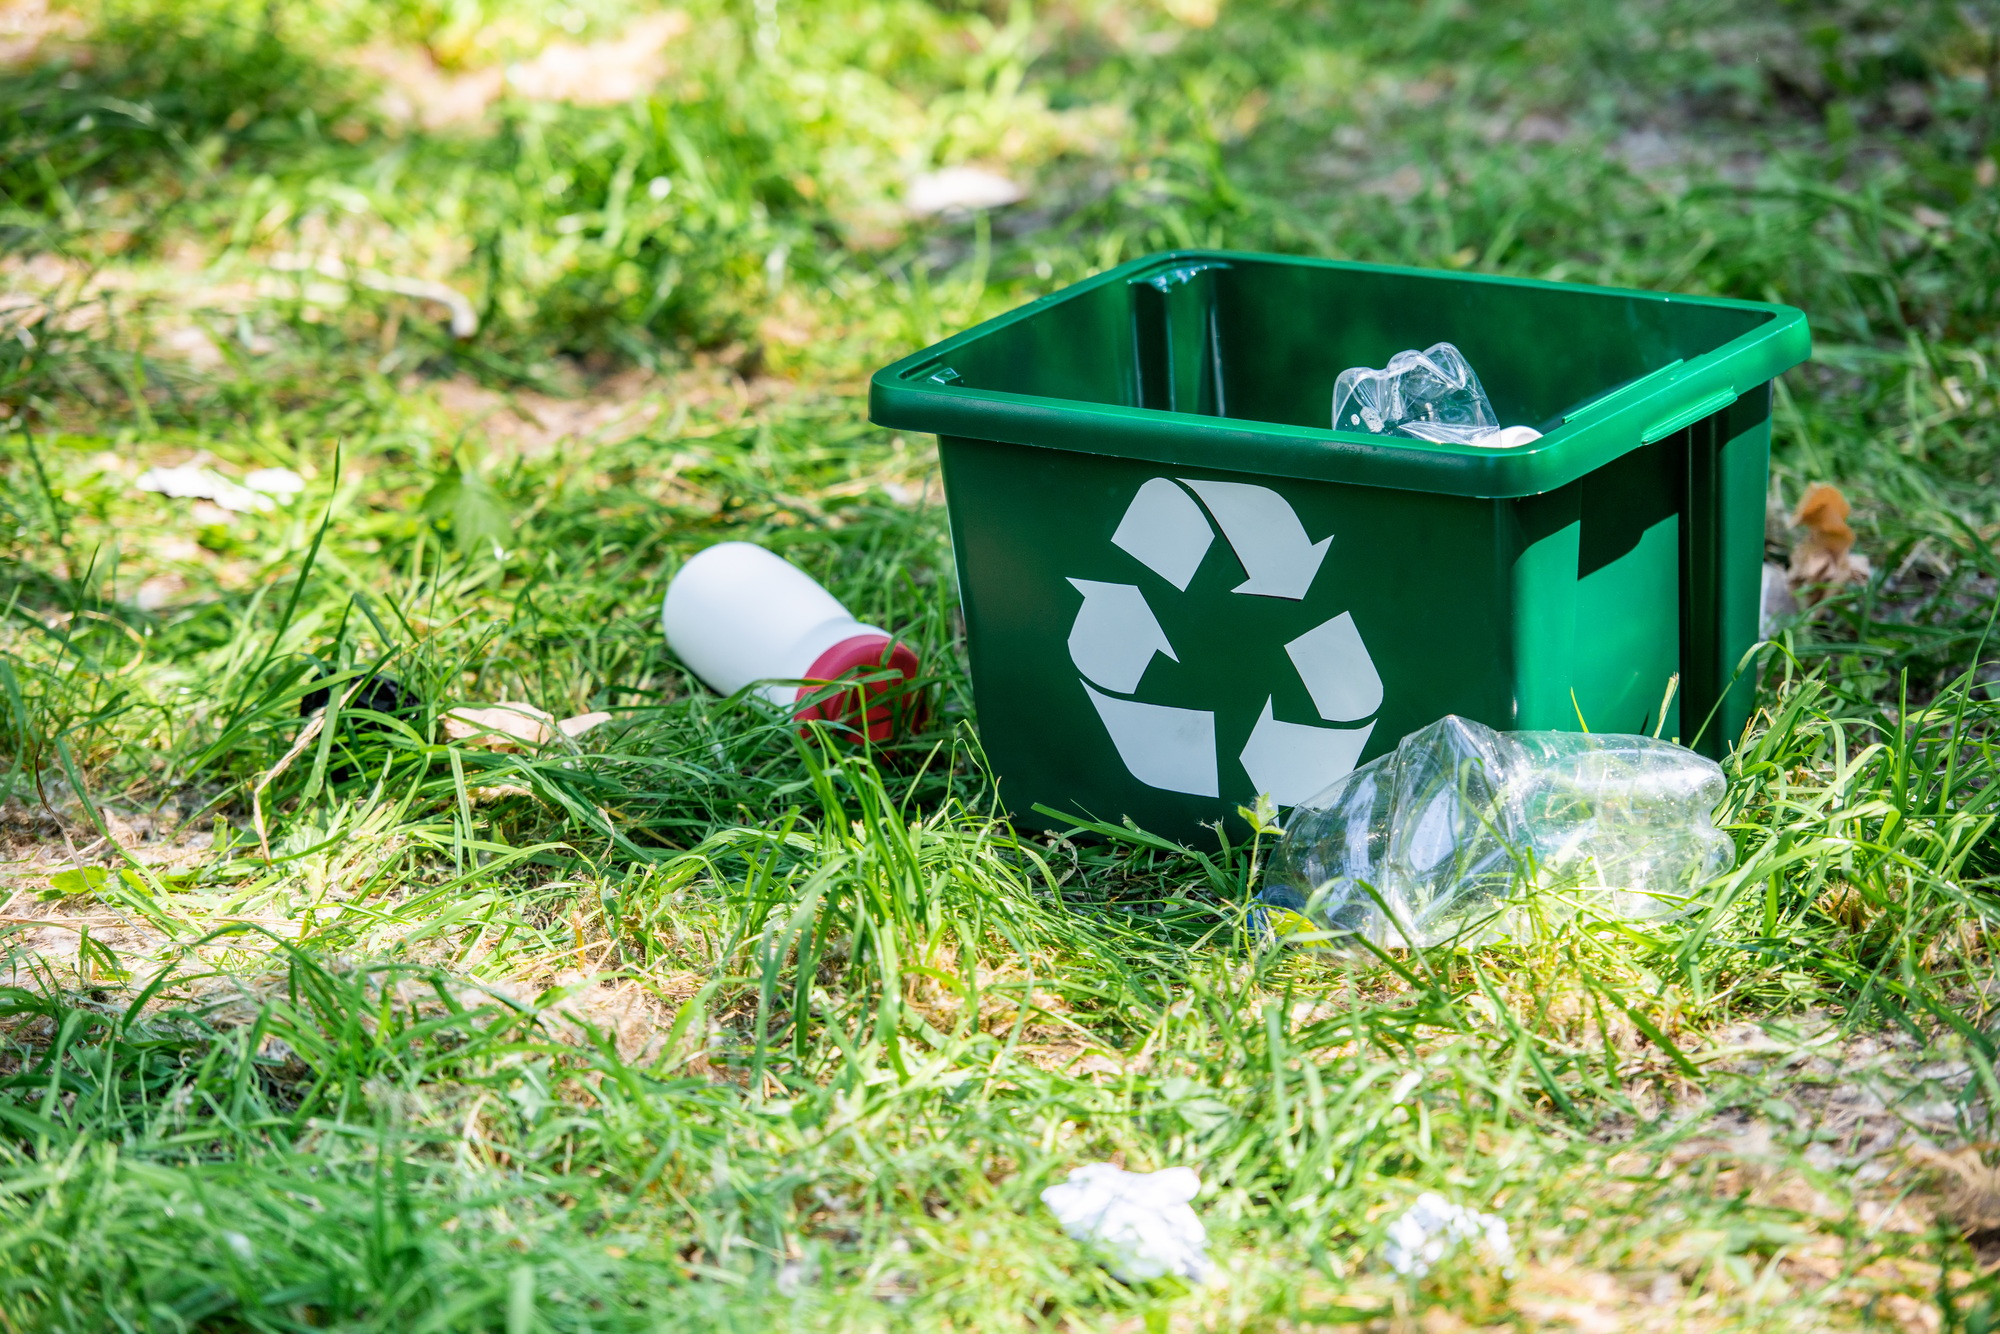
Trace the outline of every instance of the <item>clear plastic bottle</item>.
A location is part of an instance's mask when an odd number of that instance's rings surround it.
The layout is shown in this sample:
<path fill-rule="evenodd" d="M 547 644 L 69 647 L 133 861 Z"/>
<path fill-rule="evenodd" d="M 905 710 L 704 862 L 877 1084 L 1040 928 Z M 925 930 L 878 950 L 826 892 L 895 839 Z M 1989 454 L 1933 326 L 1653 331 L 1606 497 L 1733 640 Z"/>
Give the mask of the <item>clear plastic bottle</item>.
<path fill-rule="evenodd" d="M 1504 448 L 1539 440 L 1541 433 L 1527 426 L 1501 427 L 1479 378 L 1462 353 L 1452 343 L 1440 342 L 1422 351 L 1405 350 L 1392 357 L 1385 368 L 1354 367 L 1342 372 L 1335 382 L 1331 423 L 1335 429 L 1404 436 L 1436 443 L 1453 443 Z"/>
<path fill-rule="evenodd" d="M 1304 916 L 1317 931 L 1391 947 L 1522 939 L 1532 934 L 1535 916 L 1549 922 L 1583 913 L 1610 919 L 1643 920 L 1685 911 L 1692 891 L 1734 862 L 1734 844 L 1712 821 L 1726 785 L 1720 766 L 1675 744 L 1643 736 L 1530 731 L 1504 734 L 1454 715 L 1405 737 L 1396 750 L 1362 766 L 1293 812 L 1271 862 L 1260 897 L 1266 904 Z"/>

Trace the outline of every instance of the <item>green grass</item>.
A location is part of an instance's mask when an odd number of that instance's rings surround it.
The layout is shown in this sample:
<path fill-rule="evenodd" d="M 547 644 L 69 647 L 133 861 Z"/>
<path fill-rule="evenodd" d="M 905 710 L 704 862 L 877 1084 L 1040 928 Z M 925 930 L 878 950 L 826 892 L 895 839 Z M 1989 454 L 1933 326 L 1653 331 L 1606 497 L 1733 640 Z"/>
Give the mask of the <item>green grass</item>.
<path fill-rule="evenodd" d="M 0 88 L 0 829 L 10 838 L 0 1030 L 0 1326 L 10 1330 L 1301 1329 L 1313 1326 L 1988 1330 L 2000 1323 L 1994 1183 L 1995 700 L 1989 695 L 2000 496 L 1995 11 L 1941 4 L 1534 0 L 1487 6 L 1227 0 L 1210 27 L 1193 1 L 694 3 L 652 96 L 597 108 L 500 98 L 479 123 L 426 130 L 383 113 L 358 50 L 428 50 L 448 76 L 624 30 L 622 4 L 127 2 L 84 9 Z M 1151 248 L 1216 244 L 1785 300 L 1810 313 L 1817 352 L 1778 392 L 1774 495 L 1833 480 L 1850 495 L 1874 580 L 1831 592 L 1764 652 L 1759 717 L 1728 765 L 1738 863 L 1691 918 L 1642 930 L 1576 922 L 1531 945 L 1358 959 L 1263 950 L 1247 918 L 1264 844 L 1197 855 L 1116 830 L 1058 840 L 1011 832 L 981 763 L 931 446 L 865 424 L 865 373 L 928 340 Z M 680 560 L 725 537 L 767 542 L 922 649 L 936 706 L 922 736 L 860 755 L 700 688 L 663 647 L 655 608 Z M 1074 1165 L 1110 1156 L 1133 1168 L 1195 1165 L 1222 1283 L 1123 1286 L 1063 1235 L 1035 1197 Z M 1522 1254 L 1511 1276 L 1461 1257 L 1413 1284 L 1377 1259 L 1386 1224 L 1427 1189 L 1505 1216 Z M 285 465 L 309 481 L 291 506 L 239 517 L 133 489 L 140 469 L 201 456 L 231 471 Z M 505 699 L 616 716 L 578 743 L 521 755 L 447 742 L 446 710 Z M 1032 187 L 1024 203 L 975 219 L 909 220 L 897 203 L 912 171 L 964 161 L 1002 167 Z M 392 717 L 347 702 L 300 748 L 300 697 L 331 673 L 338 698 L 371 672 L 395 676 L 417 703 Z M 640 424 L 548 440 L 510 414 L 620 400 Z M 472 300 L 479 330 L 455 339 L 439 305 L 365 276 L 445 282 Z"/>

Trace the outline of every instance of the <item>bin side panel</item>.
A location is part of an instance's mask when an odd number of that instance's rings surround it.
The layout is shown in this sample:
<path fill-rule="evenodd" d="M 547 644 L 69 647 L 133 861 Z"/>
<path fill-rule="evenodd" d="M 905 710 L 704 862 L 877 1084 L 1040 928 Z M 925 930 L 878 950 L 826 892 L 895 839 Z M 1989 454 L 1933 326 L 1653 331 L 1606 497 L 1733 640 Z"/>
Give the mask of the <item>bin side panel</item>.
<path fill-rule="evenodd" d="M 1497 515 L 1493 568 L 1508 574 L 1506 630 L 1511 646 L 1515 688 L 1512 719 L 1502 727 L 1569 730 L 1577 725 L 1572 689 L 1578 613 L 1576 572 L 1579 537 L 1579 486 L 1573 484 L 1546 495 L 1491 502 Z"/>
<path fill-rule="evenodd" d="M 1664 441 L 1635 450 L 1582 478 L 1582 534 L 1577 563 L 1578 599 L 1575 691 L 1583 722 L 1596 732 L 1680 735 L 1680 691 L 1669 701 L 1664 727 L 1659 712 L 1669 683 L 1681 670 L 1681 459 L 1674 442 Z"/>
<path fill-rule="evenodd" d="M 1754 700 L 1754 679 L 1736 677 L 1739 663 L 1756 639 L 1761 586 L 1762 525 L 1769 452 L 1769 395 L 1767 383 L 1668 438 L 1683 456 L 1685 482 L 1682 521 L 1682 683 L 1684 729 L 1694 750 L 1719 759 L 1737 740 Z"/>
<path fill-rule="evenodd" d="M 1513 726 L 1514 677 L 1508 632 L 1513 551 L 1494 502 L 1195 469 L 947 436 L 940 442 L 982 739 L 1010 813 L 1028 827 L 1048 827 L 1034 806 L 1136 823 L 1165 837 L 1212 844 L 1202 824 L 1227 818 L 1265 789 L 1286 804 L 1311 792 L 1281 791 L 1388 751 L 1406 733 L 1453 712 L 1500 727 Z"/>
<path fill-rule="evenodd" d="M 1760 637 L 1762 581 L 1771 433 L 1771 384 L 1767 382 L 1745 394 L 1720 415 L 1719 436 L 1723 439 L 1718 477 L 1720 486 L 1719 630 L 1717 679 L 1726 686 L 1715 730 L 1724 746 L 1735 746 L 1754 709 L 1756 686 L 1754 665 L 1744 666 L 1741 660 Z"/>
<path fill-rule="evenodd" d="M 1131 300 L 1123 284 L 1094 289 L 957 347 L 940 364 L 958 372 L 956 386 L 1122 406 L 1139 406 Z"/>

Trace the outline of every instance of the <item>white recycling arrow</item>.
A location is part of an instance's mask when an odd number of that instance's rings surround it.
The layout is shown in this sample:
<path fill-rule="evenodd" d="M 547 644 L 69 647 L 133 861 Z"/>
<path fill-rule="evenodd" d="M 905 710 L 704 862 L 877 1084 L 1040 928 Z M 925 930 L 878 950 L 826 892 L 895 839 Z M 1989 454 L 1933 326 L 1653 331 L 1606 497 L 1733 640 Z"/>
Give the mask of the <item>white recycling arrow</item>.
<path fill-rule="evenodd" d="M 1178 662 L 1176 653 L 1137 586 L 1070 578 L 1069 582 L 1085 596 L 1067 641 L 1072 662 L 1090 681 L 1123 694 L 1135 690 L 1156 651 Z"/>
<path fill-rule="evenodd" d="M 1350 613 L 1339 615 L 1284 645 L 1323 720 L 1353 722 L 1376 712 L 1383 700 L 1383 684 Z"/>
<path fill-rule="evenodd" d="M 1276 721 L 1269 697 L 1239 759 L 1258 792 L 1268 795 L 1277 806 L 1295 806 L 1307 801 L 1352 771 L 1372 732 L 1374 723 L 1358 728 L 1329 728 Z"/>
<path fill-rule="evenodd" d="M 1158 789 L 1214 798 L 1219 795 L 1213 713 L 1156 705 L 1102 695 L 1085 683 L 1084 687 L 1129 772 L 1140 782 Z"/>
<path fill-rule="evenodd" d="M 1112 543 L 1129 553 L 1179 590 L 1185 591 L 1215 535 L 1197 502 L 1171 480 L 1159 476 L 1144 483 L 1134 497 L 1112 538 Z"/>
<path fill-rule="evenodd" d="M 1119 757 L 1134 779 L 1152 788 L 1214 798 L 1220 790 L 1215 713 L 1116 697 L 1136 693 L 1156 653 L 1180 660 L 1138 585 L 1068 579 L 1083 596 L 1068 638 L 1069 655 Z M 1190 586 L 1219 529 L 1249 577 L 1233 592 L 1298 601 L 1307 596 L 1332 544 L 1332 535 L 1314 544 L 1287 500 L 1271 488 L 1246 483 L 1153 477 L 1139 486 L 1112 537 L 1113 543 L 1182 593 Z M 1353 770 L 1375 727 L 1328 727 L 1278 721 L 1269 696 L 1239 758 L 1254 787 L 1283 807 L 1304 804 Z M 1350 613 L 1341 613 L 1288 642 L 1284 647 L 1323 720 L 1356 723 L 1381 709 L 1385 689 Z"/>
<path fill-rule="evenodd" d="M 1252 484 L 1182 479 L 1202 499 L 1250 577 L 1232 591 L 1237 593 L 1299 600 L 1305 598 L 1333 540 L 1331 536 L 1311 544 L 1300 520 L 1285 499 L 1273 490 Z"/>

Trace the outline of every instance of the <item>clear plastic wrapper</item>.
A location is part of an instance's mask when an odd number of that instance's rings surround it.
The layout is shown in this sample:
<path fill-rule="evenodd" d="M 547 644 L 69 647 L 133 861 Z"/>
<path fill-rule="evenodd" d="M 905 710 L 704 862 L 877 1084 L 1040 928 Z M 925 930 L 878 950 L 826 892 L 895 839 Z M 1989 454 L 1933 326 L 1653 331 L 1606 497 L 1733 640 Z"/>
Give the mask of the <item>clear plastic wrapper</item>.
<path fill-rule="evenodd" d="M 1335 383 L 1332 420 L 1333 428 L 1403 436 L 1438 443 L 1458 443 L 1506 447 L 1540 438 L 1531 427 L 1501 427 L 1476 373 L 1454 344 L 1442 341 L 1421 352 L 1408 350 L 1395 354 L 1384 369 L 1357 367 L 1343 371 Z"/>
<path fill-rule="evenodd" d="M 1362 766 L 1293 812 L 1272 859 L 1261 898 L 1270 907 L 1301 915 L 1317 931 L 1391 947 L 1529 939 L 1536 924 L 1586 913 L 1602 918 L 1643 921 L 1684 911 L 1692 890 L 1733 863 L 1735 846 L 1712 822 L 1726 785 L 1719 765 L 1679 746 L 1644 736 L 1529 731 L 1503 734 L 1470 720 L 1449 716 L 1404 738 L 1397 749 Z"/>

